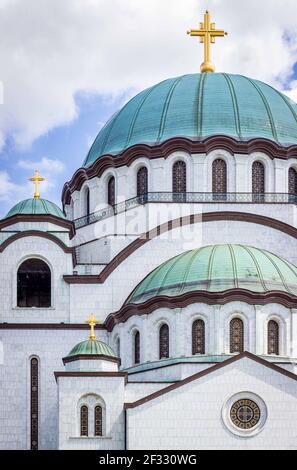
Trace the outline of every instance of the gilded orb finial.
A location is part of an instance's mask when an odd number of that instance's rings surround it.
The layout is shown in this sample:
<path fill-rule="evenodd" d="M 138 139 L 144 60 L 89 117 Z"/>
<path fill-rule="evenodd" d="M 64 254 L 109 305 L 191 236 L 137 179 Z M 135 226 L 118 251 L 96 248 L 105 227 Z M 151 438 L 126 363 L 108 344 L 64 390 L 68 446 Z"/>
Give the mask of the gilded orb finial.
<path fill-rule="evenodd" d="M 38 171 L 36 169 L 34 176 L 30 178 L 29 177 L 29 181 L 33 182 L 34 184 L 35 189 L 34 194 L 34 199 L 38 199 L 40 198 L 39 189 L 39 183 L 46 180 L 44 179 L 46 178 L 41 177 Z"/>
<path fill-rule="evenodd" d="M 223 30 L 216 30 L 216 26 L 215 23 L 211 23 L 210 15 L 207 9 L 204 16 L 204 22 L 200 24 L 200 30 L 191 30 L 187 32 L 190 36 L 199 37 L 200 39 L 200 43 L 204 43 L 204 61 L 201 65 L 201 73 L 210 73 L 215 72 L 215 67 L 212 63 L 210 58 L 210 54 L 211 44 L 214 44 L 216 37 L 225 37 L 228 33 Z"/>
<path fill-rule="evenodd" d="M 90 334 L 89 338 L 91 341 L 95 341 L 96 340 L 95 331 L 94 327 L 99 323 L 94 315 L 92 314 L 87 321 L 90 327 Z"/>

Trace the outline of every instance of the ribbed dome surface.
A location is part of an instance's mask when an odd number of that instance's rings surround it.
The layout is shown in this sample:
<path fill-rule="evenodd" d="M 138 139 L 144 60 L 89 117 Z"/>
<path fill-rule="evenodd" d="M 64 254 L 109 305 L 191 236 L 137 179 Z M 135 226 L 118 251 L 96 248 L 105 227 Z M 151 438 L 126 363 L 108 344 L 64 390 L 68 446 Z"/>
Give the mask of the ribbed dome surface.
<path fill-rule="evenodd" d="M 8 213 L 5 218 L 7 218 L 18 215 L 50 215 L 61 218 L 66 219 L 65 215 L 59 207 L 54 203 L 44 199 L 37 199 L 31 198 L 33 199 L 28 199 L 20 202 L 13 207 Z"/>
<path fill-rule="evenodd" d="M 297 296 L 297 268 L 292 264 L 269 252 L 255 248 L 241 245 L 217 245 L 204 247 L 184 253 L 166 262 L 149 274 L 136 288 L 126 303 L 142 303 L 152 298 L 159 296 L 175 297 L 190 292 L 200 291 L 217 292 L 222 292 L 232 289 L 243 289 L 254 292 L 261 293 L 272 291 L 283 291 Z"/>
<path fill-rule="evenodd" d="M 297 105 L 287 97 L 265 83 L 239 75 L 216 73 L 214 74 L 192 74 L 166 80 L 142 92 L 129 101 L 121 110 L 112 117 L 99 133 L 84 162 L 84 166 L 89 166 L 101 156 L 110 154 L 115 155 L 137 144 L 156 145 L 174 137 L 185 137 L 195 141 L 202 140 L 210 136 L 219 135 L 230 136 L 240 141 L 245 141 L 254 138 L 266 138 L 285 146 L 297 144 Z"/>
<path fill-rule="evenodd" d="M 105 356 L 116 357 L 115 353 L 113 351 L 109 346 L 102 342 L 97 340 L 91 341 L 93 340 L 88 340 L 80 343 L 75 346 L 70 352 L 67 357 L 79 356 L 84 355 L 101 355 Z"/>

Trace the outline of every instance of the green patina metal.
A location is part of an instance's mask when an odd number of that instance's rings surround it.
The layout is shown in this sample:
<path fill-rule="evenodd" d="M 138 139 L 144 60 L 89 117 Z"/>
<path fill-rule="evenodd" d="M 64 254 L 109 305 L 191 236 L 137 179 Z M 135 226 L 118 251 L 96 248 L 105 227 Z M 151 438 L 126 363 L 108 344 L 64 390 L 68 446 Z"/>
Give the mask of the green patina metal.
<path fill-rule="evenodd" d="M 88 166 L 104 155 L 116 155 L 137 144 L 155 145 L 175 137 L 183 137 L 198 141 L 214 135 L 221 135 L 230 136 L 240 141 L 245 141 L 255 138 L 265 138 L 287 147 L 297 143 L 297 105 L 287 97 L 265 83 L 238 75 L 216 73 L 214 74 L 192 74 L 166 80 L 142 92 L 129 101 L 122 109 L 111 118 L 99 133 L 84 162 L 84 166 Z"/>
<path fill-rule="evenodd" d="M 289 293 L 297 296 L 297 267 L 268 251 L 241 245 L 217 245 L 204 247 L 184 253 L 164 263 L 148 275 L 136 288 L 128 299 L 126 303 L 142 303 L 152 298 L 159 296 L 173 297 L 196 291 L 223 292 L 232 289 L 242 289 L 258 293 L 263 293 L 271 291 L 280 291 Z"/>
<path fill-rule="evenodd" d="M 59 207 L 54 203 L 44 199 L 37 199 L 31 198 L 33 199 L 28 199 L 20 202 L 13 207 L 8 213 L 5 218 L 7 218 L 19 215 L 49 215 L 64 219 L 66 219 L 65 215 Z"/>
<path fill-rule="evenodd" d="M 115 353 L 114 352 L 109 346 L 102 342 L 97 340 L 88 340 L 80 343 L 75 346 L 70 352 L 67 357 L 79 356 L 86 355 L 99 355 L 103 356 L 116 357 Z"/>

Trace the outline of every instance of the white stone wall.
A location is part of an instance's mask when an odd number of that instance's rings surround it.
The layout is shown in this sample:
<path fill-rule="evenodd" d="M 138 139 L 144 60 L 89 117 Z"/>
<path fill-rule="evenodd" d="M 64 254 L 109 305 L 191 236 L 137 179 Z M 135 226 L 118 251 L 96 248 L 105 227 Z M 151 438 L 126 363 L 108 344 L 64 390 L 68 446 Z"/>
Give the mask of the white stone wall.
<path fill-rule="evenodd" d="M 58 399 L 59 403 L 59 450 L 101 450 L 124 449 L 125 442 L 124 439 L 124 413 L 123 409 L 124 397 L 125 377 L 80 377 L 79 379 L 75 377 L 59 377 L 58 381 L 59 395 Z M 80 407 L 90 395 L 94 395 L 98 398 L 98 402 L 103 404 L 103 437 L 94 437 L 91 426 L 89 427 L 90 433 L 89 437 L 80 437 Z M 94 407 L 89 406 L 89 420 Z"/>
<path fill-rule="evenodd" d="M 297 443 L 296 437 L 297 431 L 297 382 L 281 374 L 245 358 L 197 380 L 135 408 L 127 410 L 128 436 L 128 449 L 174 449 L 178 450 L 205 449 L 228 449 L 237 450 L 250 449 L 297 449 Z M 231 396 L 235 402 L 242 392 L 248 397 L 255 396 L 264 402 L 267 412 L 267 418 L 261 431 L 253 436 L 243 437 L 233 433 L 224 425 L 223 410 Z"/>
<path fill-rule="evenodd" d="M 192 325 L 195 320 L 202 319 L 205 323 L 205 355 L 230 355 L 230 346 L 229 330 L 230 322 L 234 317 L 243 319 L 244 325 L 244 349 L 258 355 L 267 355 L 267 326 L 270 319 L 275 320 L 279 326 L 279 332 L 280 356 L 289 357 L 297 359 L 297 329 L 295 323 L 295 312 L 277 304 L 270 304 L 263 306 L 253 306 L 243 302 L 230 302 L 224 305 L 210 305 L 199 303 L 176 309 L 161 308 L 148 315 L 132 316 L 124 323 L 115 326 L 110 336 L 110 345 L 116 351 L 118 337 L 120 341 L 122 367 L 127 368 L 134 365 L 134 335 L 137 330 L 140 334 L 140 363 L 147 363 L 159 360 L 159 334 L 160 326 L 165 323 L 169 326 L 170 350 L 170 357 L 188 357 L 192 355 Z M 176 376 L 171 374 L 170 378 L 174 380 Z"/>
<path fill-rule="evenodd" d="M 224 150 L 216 150 L 206 154 L 195 154 L 191 155 L 181 150 L 173 153 L 165 159 L 161 158 L 150 160 L 141 156 L 128 167 L 124 166 L 117 169 L 107 169 L 100 178 L 96 177 L 85 183 L 80 190 L 73 193 L 72 198 L 74 210 L 66 211 L 70 214 L 74 213 L 74 218 L 85 216 L 85 188 L 89 187 L 92 212 L 107 206 L 107 183 L 110 177 L 114 176 L 116 180 L 116 194 L 118 203 L 136 196 L 136 180 L 138 168 L 145 166 L 148 170 L 148 192 L 155 192 L 172 191 L 172 167 L 177 160 L 184 160 L 187 164 L 187 192 L 212 192 L 212 164 L 215 159 L 220 158 L 226 161 L 228 174 L 227 187 L 227 192 L 252 192 L 252 166 L 255 161 L 261 161 L 265 167 L 265 187 L 267 192 L 288 193 L 288 171 L 290 167 L 297 167 L 297 159 L 284 160 L 278 159 L 271 160 L 269 156 L 262 152 L 254 152 L 250 155 L 232 154 Z"/>
<path fill-rule="evenodd" d="M 54 375 L 54 371 L 64 371 L 62 360 L 77 343 L 88 339 L 88 330 L 54 330 L 32 329 L 28 328 L 20 330 L 0 330 L 0 343 L 2 351 L 0 363 L 0 449 L 30 449 L 30 360 L 33 356 L 39 358 L 40 375 L 39 386 L 39 404 L 40 408 L 39 419 L 39 449 L 58 449 L 58 403 L 57 386 Z M 98 329 L 97 338 L 107 342 L 106 332 Z"/>

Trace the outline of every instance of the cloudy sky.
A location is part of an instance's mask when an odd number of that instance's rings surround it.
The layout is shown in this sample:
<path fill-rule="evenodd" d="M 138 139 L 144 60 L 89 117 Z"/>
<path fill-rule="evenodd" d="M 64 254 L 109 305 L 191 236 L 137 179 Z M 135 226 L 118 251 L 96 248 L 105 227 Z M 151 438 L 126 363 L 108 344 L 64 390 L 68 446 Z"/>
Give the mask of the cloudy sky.
<path fill-rule="evenodd" d="M 140 90 L 166 78 L 199 71 L 202 55 L 201 47 L 194 38 L 190 38 L 185 34 L 189 28 L 198 27 L 206 7 L 210 10 L 218 26 L 230 32 L 227 38 L 218 40 L 213 50 L 213 60 L 218 71 L 244 74 L 268 82 L 297 100 L 297 5 L 296 0 L 163 0 L 0 0 L 0 216 L 4 215 L 14 202 L 32 195 L 32 184 L 26 181 L 37 168 L 48 179 L 41 191 L 43 196 L 59 203 L 62 185 L 82 163 L 93 140 L 105 121 L 128 99 Z"/>

